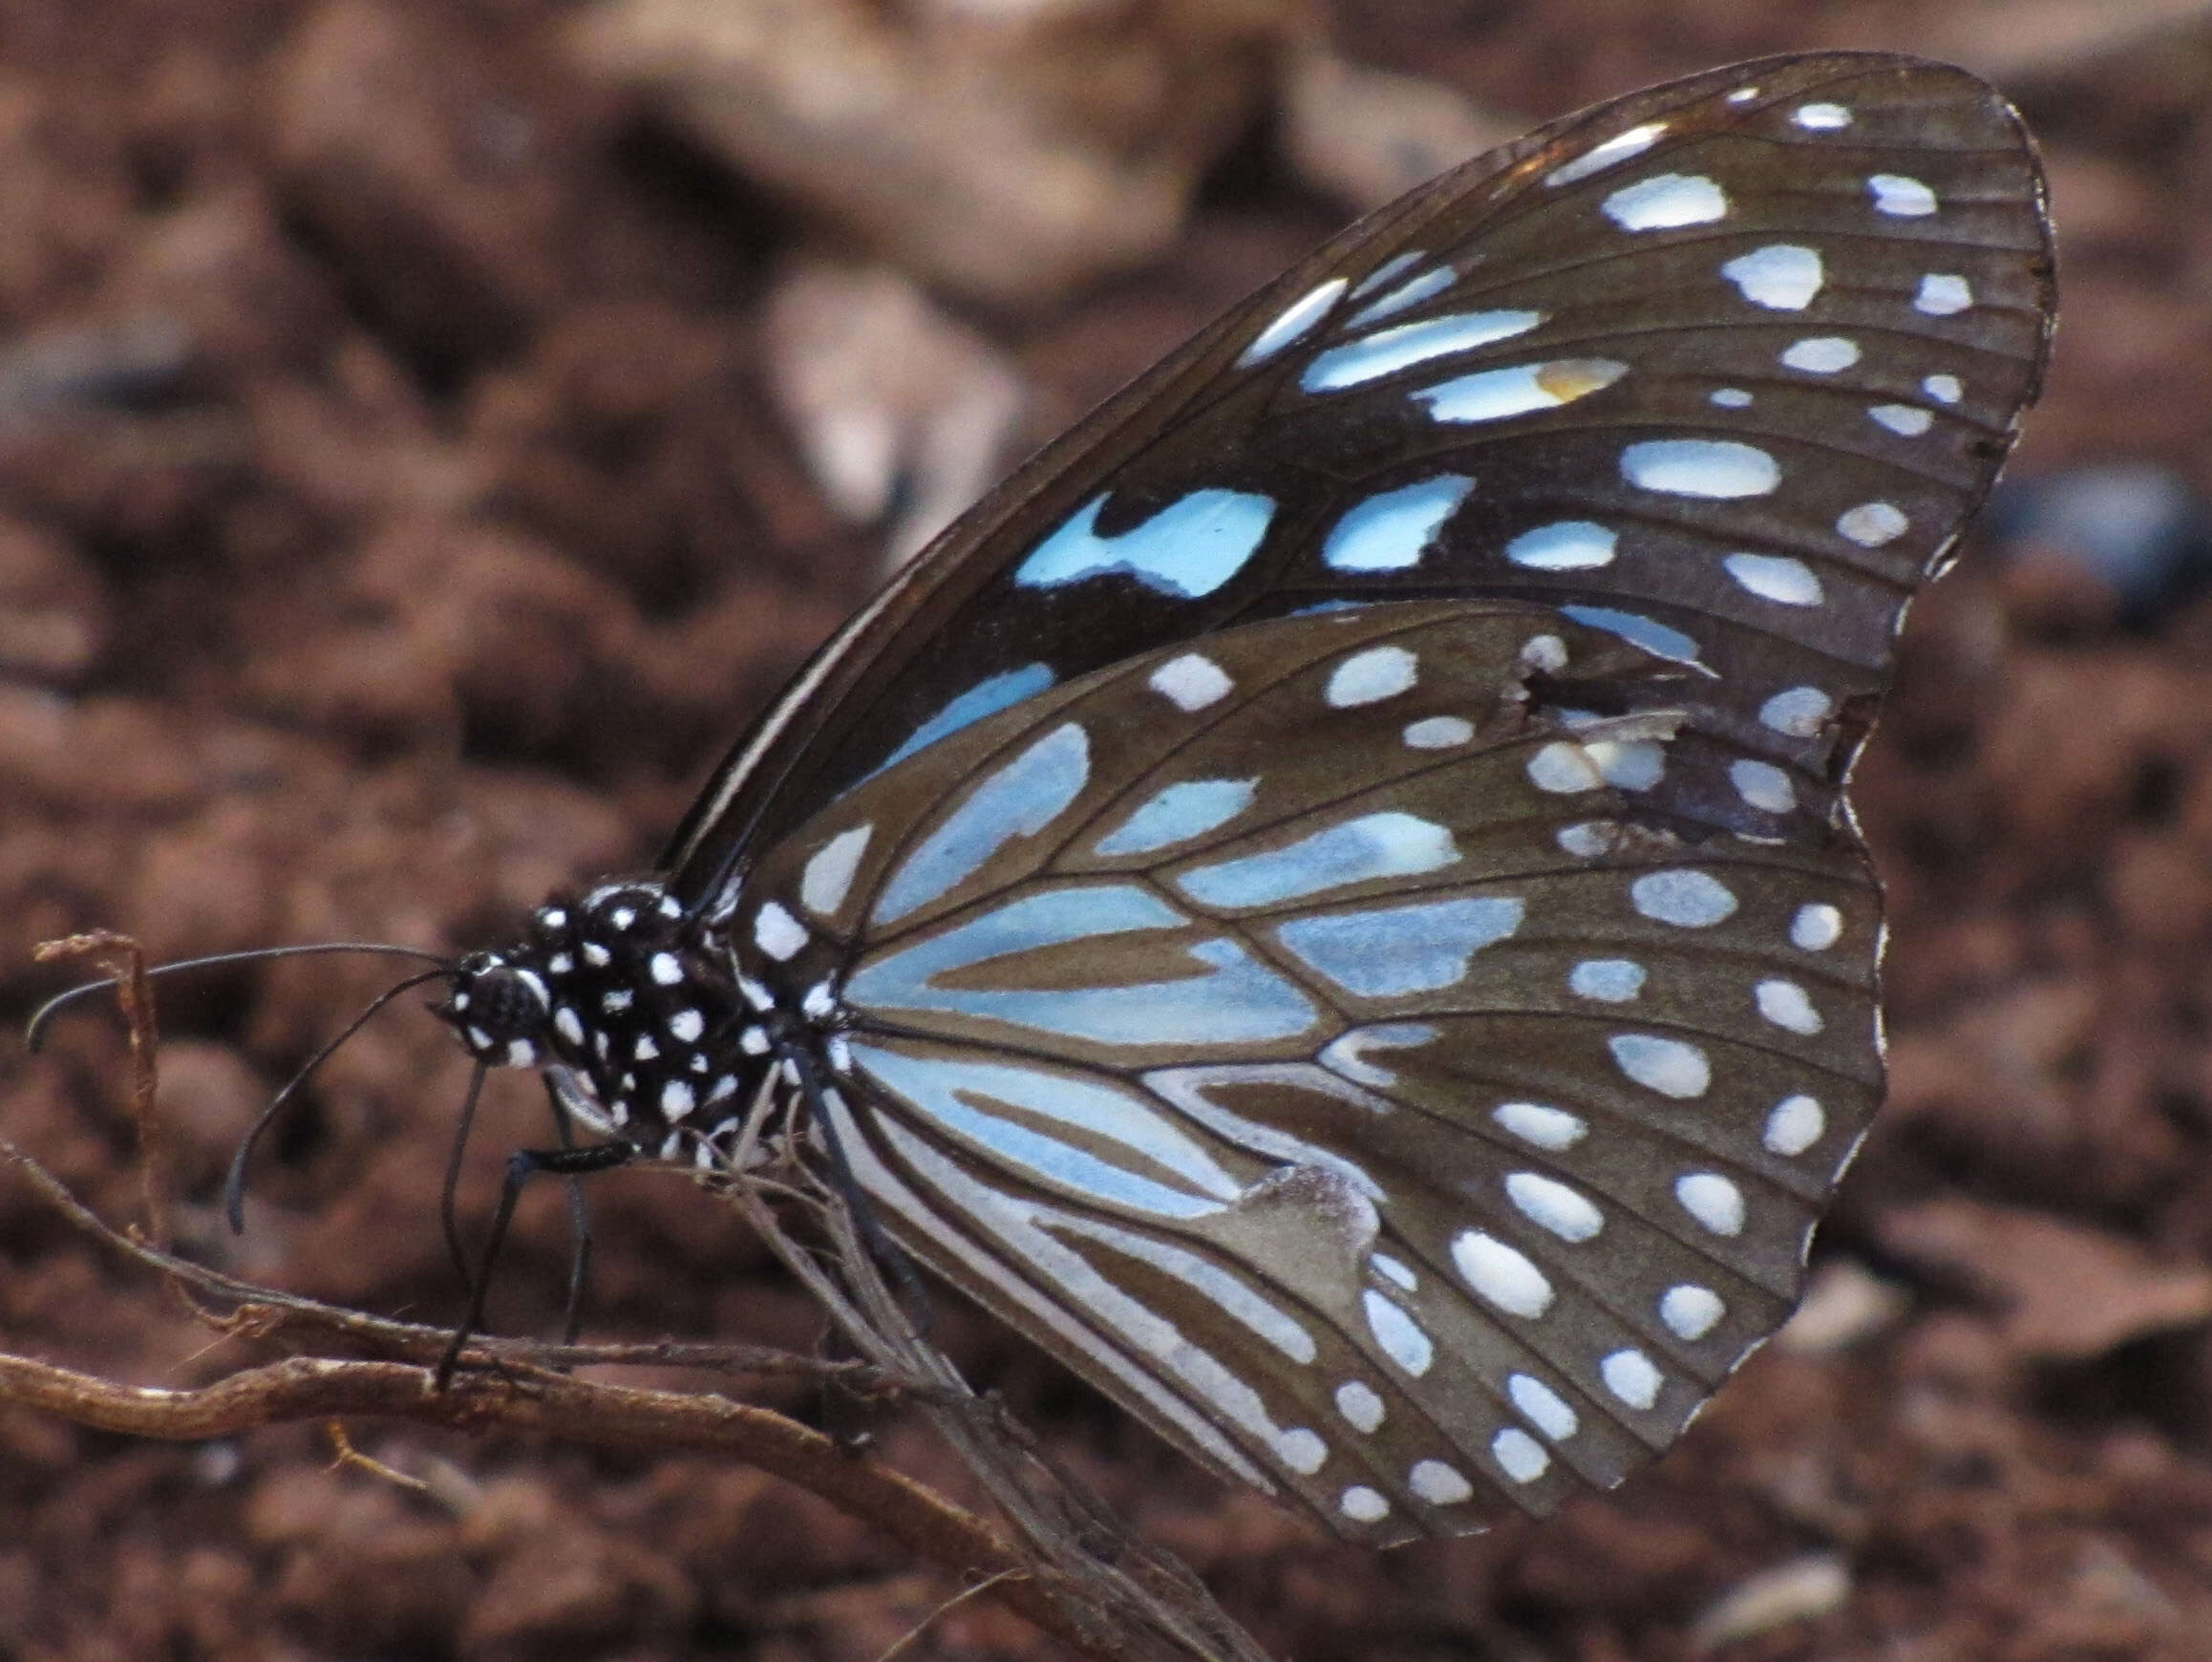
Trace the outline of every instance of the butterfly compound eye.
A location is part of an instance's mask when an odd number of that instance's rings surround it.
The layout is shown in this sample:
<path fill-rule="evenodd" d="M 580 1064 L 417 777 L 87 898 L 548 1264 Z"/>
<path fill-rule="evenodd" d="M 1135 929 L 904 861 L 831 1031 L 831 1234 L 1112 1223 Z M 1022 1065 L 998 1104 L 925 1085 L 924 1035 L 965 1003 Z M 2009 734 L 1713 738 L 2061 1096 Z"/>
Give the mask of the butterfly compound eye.
<path fill-rule="evenodd" d="M 533 1036 L 545 1023 L 550 1008 L 543 982 L 533 972 L 497 962 L 472 963 L 463 965 L 446 1012 L 452 1020 L 497 1045 Z"/>

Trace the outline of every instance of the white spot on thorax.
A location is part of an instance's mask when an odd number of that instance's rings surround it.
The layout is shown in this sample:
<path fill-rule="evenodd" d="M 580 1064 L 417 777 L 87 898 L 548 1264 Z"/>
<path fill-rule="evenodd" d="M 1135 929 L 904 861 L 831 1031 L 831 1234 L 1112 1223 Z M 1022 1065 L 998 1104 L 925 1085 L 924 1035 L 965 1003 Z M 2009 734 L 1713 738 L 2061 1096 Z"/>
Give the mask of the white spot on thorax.
<path fill-rule="evenodd" d="M 695 1009 L 687 1008 L 676 1011 L 669 1016 L 666 1025 L 671 1036 L 685 1044 L 694 1043 L 703 1035 L 704 1020 L 702 1012 Z"/>
<path fill-rule="evenodd" d="M 685 976 L 679 960 L 673 953 L 663 951 L 652 955 L 649 963 L 649 971 L 653 981 L 658 985 L 666 987 L 679 985 Z"/>
<path fill-rule="evenodd" d="M 659 1104 L 662 1116 L 669 1120 L 680 1119 L 691 1113 L 697 1102 L 691 1085 L 682 1080 L 671 1080 L 663 1085 Z"/>

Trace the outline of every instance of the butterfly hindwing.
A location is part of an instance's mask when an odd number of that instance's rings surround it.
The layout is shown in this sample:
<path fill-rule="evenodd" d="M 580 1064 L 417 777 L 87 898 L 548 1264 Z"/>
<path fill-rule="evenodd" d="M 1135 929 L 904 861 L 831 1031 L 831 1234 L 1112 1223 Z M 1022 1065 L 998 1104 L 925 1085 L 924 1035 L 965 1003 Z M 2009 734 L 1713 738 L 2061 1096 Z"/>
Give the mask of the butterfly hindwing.
<path fill-rule="evenodd" d="M 1681 719 L 1701 673 L 1533 607 L 1469 602 L 1391 604 L 1246 626 L 1127 660 L 976 722 L 845 792 L 759 865 L 727 925 L 741 958 L 838 1004 L 829 1115 L 873 1206 L 907 1246 L 1216 1468 L 1304 1502 L 1337 1530 L 1377 1540 L 1465 1531 L 1511 1505 L 1542 1512 L 1586 1484 L 1609 1484 L 1664 1443 L 1794 1299 L 1807 1229 L 1879 1092 L 1871 998 L 1878 915 L 1865 864 L 1816 780 L 1746 841 L 1730 750 Z M 1604 715 L 1560 701 L 1594 685 L 1614 696 Z"/>

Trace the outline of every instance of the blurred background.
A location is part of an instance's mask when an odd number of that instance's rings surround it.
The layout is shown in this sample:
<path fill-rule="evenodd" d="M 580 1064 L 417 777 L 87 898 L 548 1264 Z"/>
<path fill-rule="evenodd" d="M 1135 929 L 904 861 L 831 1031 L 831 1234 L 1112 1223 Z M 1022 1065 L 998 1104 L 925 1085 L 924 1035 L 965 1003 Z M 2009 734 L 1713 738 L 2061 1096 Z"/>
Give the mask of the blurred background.
<path fill-rule="evenodd" d="M 743 720 L 880 577 L 1011 461 L 1349 218 L 1476 150 L 1584 102 L 1738 57 L 1826 45 L 1915 50 L 1991 75 L 2043 137 L 2059 228 L 2064 318 L 2050 392 L 1963 566 L 1913 613 L 1899 696 L 1860 776 L 1860 810 L 1892 888 L 1892 1099 L 1822 1236 L 1809 1305 L 1653 1472 L 1542 1525 L 1378 1556 L 1341 1547 L 1192 1470 L 1005 1333 L 943 1299 L 942 1334 L 1148 1533 L 1184 1555 L 1276 1654 L 1328 1658 L 2194 1659 L 2212 1650 L 2212 7 L 2150 1 L 1345 0 L 3 0 L 0 54 L 0 1016 L 18 1018 L 61 978 L 29 962 L 34 941 L 105 924 L 166 957 L 343 936 L 457 948 L 495 937 L 557 884 L 644 863 Z M 862 1527 L 747 1470 L 358 1425 L 354 1440 L 431 1492 L 340 1469 L 311 1427 L 189 1447 L 137 1443 L 0 1409 L 0 1659 L 872 1659 L 953 1590 Z M 165 987 L 163 1075 L 184 1246 L 223 1267 L 323 1297 L 442 1321 L 458 1307 L 435 1212 L 463 1058 L 435 1023 L 402 1008 L 344 1049 L 264 1152 L 242 1241 L 216 1215 L 222 1165 L 268 1093 L 385 983 L 377 967 L 315 960 Z M 810 1349 L 817 1322 L 720 1208 L 679 1183 L 621 1173 L 599 1183 L 595 1335 L 745 1337 Z M 250 1359 L 61 1225 L 12 1177 L 0 1181 L 0 1346 L 149 1384 L 190 1385 Z M 117 1222 L 137 1205 L 123 1052 L 110 1018 L 80 1015 L 37 1060 L 0 1045 L 0 1127 Z M 493 1301 L 505 1331 L 557 1332 L 566 1247 L 560 1196 L 530 1195 Z M 486 1108 L 462 1197 L 482 1217 L 506 1147 L 542 1138 L 542 1105 L 519 1081 Z M 940 1620 L 905 1655 L 1038 1656 L 1035 1634 L 979 1601 Z M 958 1488 L 925 1438 L 894 1424 L 890 1452 Z"/>

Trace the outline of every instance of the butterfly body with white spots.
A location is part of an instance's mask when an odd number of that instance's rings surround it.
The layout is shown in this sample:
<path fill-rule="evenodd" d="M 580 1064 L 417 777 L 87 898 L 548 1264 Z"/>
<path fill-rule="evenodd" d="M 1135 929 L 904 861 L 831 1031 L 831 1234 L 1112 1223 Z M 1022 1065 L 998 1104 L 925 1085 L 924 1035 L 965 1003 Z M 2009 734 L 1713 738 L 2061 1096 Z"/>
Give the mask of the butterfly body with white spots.
<path fill-rule="evenodd" d="M 649 1157 L 722 1169 L 754 1105 L 779 1096 L 830 1135 L 872 1213 L 904 1249 L 1050 1350 L 1192 1455 L 1365 1541 L 1455 1534 L 1614 1481 L 1657 1452 L 1793 1307 L 1810 1230 L 1880 1099 L 1879 897 L 1841 796 L 1904 613 L 1991 481 L 2041 372 L 2051 314 L 2049 237 L 2034 154 L 2003 100 L 1960 71 L 1876 54 L 1774 59 L 1633 95 L 1473 162 L 1353 227 L 1184 348 L 1015 475 L 846 626 L 723 766 L 653 878 L 542 907 L 524 940 L 464 964 L 449 1016 L 480 1059 L 541 1068 L 577 1121 Z"/>

